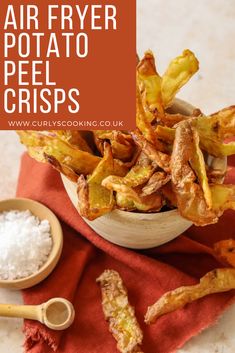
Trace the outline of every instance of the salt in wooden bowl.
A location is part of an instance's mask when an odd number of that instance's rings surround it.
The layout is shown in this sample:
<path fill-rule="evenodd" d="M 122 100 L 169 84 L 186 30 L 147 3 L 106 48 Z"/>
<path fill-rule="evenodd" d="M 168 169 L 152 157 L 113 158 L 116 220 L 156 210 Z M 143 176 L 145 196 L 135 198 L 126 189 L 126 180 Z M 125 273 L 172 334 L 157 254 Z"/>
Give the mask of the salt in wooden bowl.
<path fill-rule="evenodd" d="M 33 274 L 28 277 L 12 280 L 0 280 L 0 287 L 4 288 L 13 289 L 23 289 L 31 287 L 39 283 L 45 279 L 53 270 L 57 264 L 59 260 L 62 251 L 63 243 L 63 234 L 61 226 L 59 221 L 53 212 L 48 208 L 42 204 L 33 200 L 29 199 L 19 198 L 11 199 L 0 201 L 0 213 L 6 211 L 16 210 L 20 211 L 24 211 L 28 210 L 35 216 L 39 218 L 39 220 L 48 220 L 50 227 L 50 231 L 52 238 L 52 248 L 47 260 L 37 272 Z"/>

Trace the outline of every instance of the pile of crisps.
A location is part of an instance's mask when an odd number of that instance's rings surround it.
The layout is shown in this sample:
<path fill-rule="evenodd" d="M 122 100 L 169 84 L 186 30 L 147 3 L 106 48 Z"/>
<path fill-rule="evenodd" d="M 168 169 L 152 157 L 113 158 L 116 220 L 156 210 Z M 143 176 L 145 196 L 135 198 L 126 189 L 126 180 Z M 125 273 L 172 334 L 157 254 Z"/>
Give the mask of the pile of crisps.
<path fill-rule="evenodd" d="M 222 159 L 227 156 L 235 154 L 235 142 L 226 143 L 227 139 L 235 135 L 235 106 L 224 109 L 210 116 L 205 116 L 197 108 L 190 117 L 179 113 L 175 114 L 169 109 L 173 104 L 176 93 L 193 75 L 198 69 L 198 61 L 192 51 L 186 50 L 181 55 L 173 60 L 162 77 L 157 72 L 153 53 L 148 51 L 137 66 L 136 109 L 136 121 L 137 127 L 135 131 L 49 131 L 45 132 L 31 131 L 18 131 L 21 142 L 27 146 L 29 154 L 38 161 L 50 163 L 53 167 L 77 184 L 80 214 L 92 221 L 116 208 L 127 211 L 140 212 L 157 212 L 177 208 L 182 216 L 198 225 L 205 225 L 217 222 L 219 218 L 226 209 L 235 209 L 235 185 L 222 185 L 226 171 L 216 167 L 216 163 L 207 164 L 208 155 Z"/>

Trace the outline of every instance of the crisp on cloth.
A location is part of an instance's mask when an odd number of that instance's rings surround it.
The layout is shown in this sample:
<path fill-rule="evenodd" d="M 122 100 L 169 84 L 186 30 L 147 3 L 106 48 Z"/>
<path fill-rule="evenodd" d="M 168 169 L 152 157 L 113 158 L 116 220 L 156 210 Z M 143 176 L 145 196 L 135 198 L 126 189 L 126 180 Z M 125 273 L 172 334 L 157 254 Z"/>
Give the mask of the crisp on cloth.
<path fill-rule="evenodd" d="M 76 317 L 73 325 L 68 330 L 61 332 L 53 331 L 34 321 L 26 320 L 24 326 L 26 351 L 32 353 L 51 353 L 55 350 L 59 353 L 117 353 L 116 343 L 110 333 L 102 311 L 100 289 L 96 282 L 96 278 L 106 269 L 113 269 L 118 271 L 122 277 L 128 289 L 130 302 L 136 309 L 136 314 L 144 333 L 143 353 L 173 353 L 194 335 L 216 322 L 219 316 L 234 300 L 234 292 L 212 295 L 191 304 L 182 309 L 162 317 L 153 326 L 145 326 L 143 318 L 147 307 L 152 304 L 165 292 L 180 286 L 193 284 L 208 271 L 221 266 L 213 257 L 211 253 L 211 247 L 213 243 L 221 239 L 235 237 L 235 213 L 231 211 L 226 212 L 217 225 L 208 226 L 203 228 L 192 227 L 186 233 L 175 240 L 158 248 L 137 252 L 116 246 L 104 240 L 87 226 L 71 203 L 63 187 L 60 175 L 49 166 L 35 162 L 25 154 L 22 159 L 22 163 L 17 192 L 17 196 L 29 198 L 40 201 L 54 211 L 61 221 L 64 233 L 64 246 L 62 256 L 57 267 L 49 277 L 40 284 L 31 289 L 22 291 L 25 304 L 39 304 L 46 301 L 52 297 L 65 297 L 73 302 L 76 312 Z M 235 159 L 231 160 L 232 165 L 226 182 L 235 183 Z"/>

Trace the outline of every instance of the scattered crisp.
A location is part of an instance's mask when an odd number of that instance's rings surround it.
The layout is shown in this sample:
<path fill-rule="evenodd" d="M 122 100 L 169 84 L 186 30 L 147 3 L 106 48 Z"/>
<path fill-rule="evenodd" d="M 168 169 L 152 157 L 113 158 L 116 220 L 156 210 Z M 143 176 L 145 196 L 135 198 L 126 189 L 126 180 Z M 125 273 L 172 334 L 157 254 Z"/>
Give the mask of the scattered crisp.
<path fill-rule="evenodd" d="M 151 324 L 155 322 L 158 318 L 166 314 L 182 308 L 187 304 L 213 293 L 226 292 L 235 289 L 235 269 L 226 268 L 224 269 L 217 269 L 210 272 L 200 279 L 200 283 L 196 285 L 180 287 L 172 291 L 165 293 L 156 303 L 149 307 L 145 316 L 145 321 L 147 324 Z"/>
<path fill-rule="evenodd" d="M 222 261 L 226 264 L 231 265 L 229 266 L 235 267 L 235 240 L 233 239 L 229 239 L 227 240 L 223 240 L 218 242 L 214 244 L 214 251 L 216 256 Z"/>
<path fill-rule="evenodd" d="M 97 280 L 101 287 L 102 297 L 102 305 L 105 318 L 109 323 L 109 327 L 110 331 L 117 342 L 117 348 L 122 353 L 141 353 L 142 351 L 140 347 L 143 339 L 143 334 L 135 316 L 134 308 L 129 304 L 127 291 L 119 274 L 113 270 L 105 270 Z"/>

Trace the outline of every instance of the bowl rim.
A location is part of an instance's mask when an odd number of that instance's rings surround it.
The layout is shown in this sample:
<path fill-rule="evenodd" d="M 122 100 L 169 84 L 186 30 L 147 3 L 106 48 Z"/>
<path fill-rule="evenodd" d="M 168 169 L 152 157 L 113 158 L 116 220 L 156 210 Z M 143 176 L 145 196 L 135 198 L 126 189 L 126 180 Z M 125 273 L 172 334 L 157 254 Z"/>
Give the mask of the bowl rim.
<path fill-rule="evenodd" d="M 30 286 L 31 287 L 39 283 L 44 279 L 52 272 L 56 265 L 61 255 L 63 246 L 63 231 L 59 220 L 52 210 L 40 202 L 29 198 L 14 197 L 16 198 L 12 198 L 0 200 L 0 206 L 5 203 L 13 203 L 11 204 L 18 203 L 25 203 L 29 205 L 28 210 L 35 216 L 39 218 L 37 214 L 30 209 L 30 205 L 34 204 L 35 206 L 39 207 L 49 214 L 52 219 L 54 219 L 57 230 L 56 235 L 58 238 L 57 244 L 55 244 L 54 239 L 53 233 L 51 232 L 52 241 L 53 241 L 52 247 L 49 255 L 45 263 L 41 266 L 37 272 L 32 274 L 29 276 L 17 279 L 12 280 L 8 280 L 0 279 L 0 288 L 2 284 L 3 285 L 19 285 L 25 286 L 27 282 L 34 279 L 35 283 Z M 36 278 L 40 277 L 46 271 L 53 261 L 55 261 L 54 265 L 53 265 L 49 274 L 39 281 L 37 283 Z M 54 247 L 54 255 L 52 258 L 52 251 Z M 0 213 L 7 211 L 3 209 L 4 210 L 0 210 Z M 18 210 L 17 205 L 13 210 Z M 48 221 L 51 226 L 51 223 L 48 219 Z"/>
<path fill-rule="evenodd" d="M 133 218 L 136 216 L 143 216 L 151 218 L 151 217 L 165 214 L 172 214 L 176 213 L 176 214 L 180 215 L 178 209 L 179 208 L 175 208 L 164 211 L 159 211 L 151 212 L 153 211 L 148 212 L 134 211 L 127 211 L 117 208 L 115 210 L 115 208 L 110 212 L 112 213 L 114 212 L 122 214 L 127 214 L 132 216 L 133 214 Z M 108 212 L 107 214 L 109 214 Z"/>

